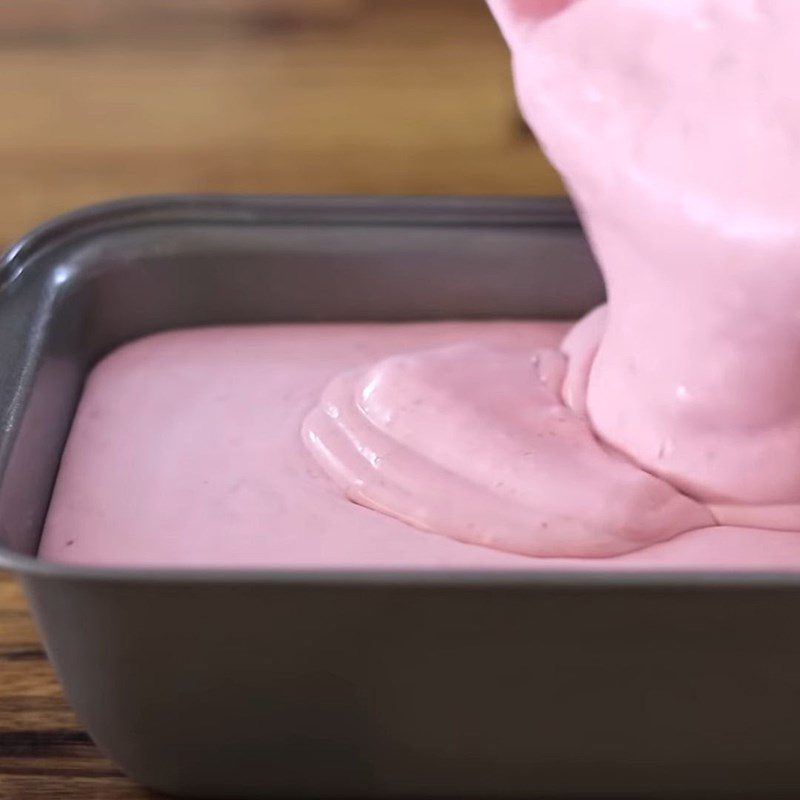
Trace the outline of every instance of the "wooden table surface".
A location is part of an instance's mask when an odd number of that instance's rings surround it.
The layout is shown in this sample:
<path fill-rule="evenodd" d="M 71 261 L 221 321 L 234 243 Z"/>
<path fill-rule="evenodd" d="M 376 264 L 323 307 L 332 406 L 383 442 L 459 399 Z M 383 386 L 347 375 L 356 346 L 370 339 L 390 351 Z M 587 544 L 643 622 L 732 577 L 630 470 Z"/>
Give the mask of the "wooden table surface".
<path fill-rule="evenodd" d="M 481 0 L 169 0 L 23 0 L 0 0 L 0 95 L 5 100 L 0 135 L 0 248 L 43 219 L 78 206 L 118 196 L 159 192 L 263 192 L 463 194 L 554 194 L 562 188 L 515 112 L 505 49 Z M 156 796 L 132 784 L 97 751 L 66 705 L 15 582 L 0 573 L 0 799 L 144 798 Z"/>

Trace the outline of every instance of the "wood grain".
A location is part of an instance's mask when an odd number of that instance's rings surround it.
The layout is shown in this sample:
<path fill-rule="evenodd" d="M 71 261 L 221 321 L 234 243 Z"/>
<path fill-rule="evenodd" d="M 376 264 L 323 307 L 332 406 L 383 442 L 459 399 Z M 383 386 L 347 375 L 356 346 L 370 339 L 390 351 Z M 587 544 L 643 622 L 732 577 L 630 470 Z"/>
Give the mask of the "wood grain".
<path fill-rule="evenodd" d="M 281 25 L 251 11 L 264 3 L 236 0 L 227 16 L 220 2 L 172 2 L 168 4 L 119 0 L 93 24 L 88 23 L 97 0 L 35 0 L 40 28 L 29 18 L 34 11 L 17 12 L 25 35 L 0 34 L 0 94 L 6 103 L 0 129 L 0 169 L 3 191 L 0 243 L 11 241 L 37 222 L 70 208 L 121 195 L 184 191 L 420 193 L 553 193 L 562 190 L 557 177 L 525 133 L 514 108 L 506 50 L 481 0 L 371 0 L 334 6 L 325 3 Z M 27 8 L 30 1 L 0 0 L 0 8 Z"/>
<path fill-rule="evenodd" d="M 147 798 L 155 796 L 129 782 L 111 763 L 100 754 L 80 727 L 64 699 L 53 671 L 46 659 L 19 586 L 10 576 L 0 573 L 0 800 L 35 800 L 49 798 Z"/>
<path fill-rule="evenodd" d="M 446 194 L 559 193 L 562 187 L 516 115 L 505 49 L 481 0 L 169 0 L 24 0 L 0 0 L 0 94 L 5 100 L 0 132 L 0 247 L 39 222 L 74 207 L 121 195 L 194 191 Z M 0 798 L 102 798 L 106 800 L 155 797 L 126 780 L 92 745 L 64 701 L 14 580 L 0 575 Z"/>

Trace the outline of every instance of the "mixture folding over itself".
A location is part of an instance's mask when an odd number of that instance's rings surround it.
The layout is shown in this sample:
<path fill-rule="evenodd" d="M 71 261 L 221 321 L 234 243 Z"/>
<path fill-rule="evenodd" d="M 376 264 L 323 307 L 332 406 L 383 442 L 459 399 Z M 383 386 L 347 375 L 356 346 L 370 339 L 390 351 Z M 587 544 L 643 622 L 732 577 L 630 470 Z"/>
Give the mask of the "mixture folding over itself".
<path fill-rule="evenodd" d="M 520 566 L 793 567 L 800 563 L 800 88 L 800 2 L 796 0 L 489 0 L 511 49 L 519 105 L 568 186 L 606 280 L 608 302 L 570 329 L 542 323 L 265 327 L 172 333 L 128 346 L 102 363 L 89 382 L 62 465 L 41 549 L 46 558 L 109 563 L 382 566 Z"/>

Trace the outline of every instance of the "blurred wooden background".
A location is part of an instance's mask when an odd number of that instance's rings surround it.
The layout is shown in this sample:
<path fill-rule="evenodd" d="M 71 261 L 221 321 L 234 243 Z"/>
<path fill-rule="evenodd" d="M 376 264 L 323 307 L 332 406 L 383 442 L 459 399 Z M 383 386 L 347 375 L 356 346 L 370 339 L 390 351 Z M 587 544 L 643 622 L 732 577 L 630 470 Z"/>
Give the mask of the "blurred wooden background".
<path fill-rule="evenodd" d="M 562 187 L 520 121 L 514 105 L 506 50 L 481 0 L 0 0 L 0 94 L 4 105 L 0 122 L 0 248 L 46 218 L 81 205 L 124 195 L 162 192 L 483 193 L 559 193 Z M 69 711 L 40 646 L 17 585 L 0 575 L 0 799 L 152 798 L 129 782 L 98 753 Z"/>
<path fill-rule="evenodd" d="M 0 96 L 5 100 L 0 129 L 1 243 L 7 243 L 36 223 L 64 210 L 111 197 L 156 192 L 559 193 L 560 183 L 529 137 L 515 112 L 506 50 L 481 0 L 0 0 Z"/>

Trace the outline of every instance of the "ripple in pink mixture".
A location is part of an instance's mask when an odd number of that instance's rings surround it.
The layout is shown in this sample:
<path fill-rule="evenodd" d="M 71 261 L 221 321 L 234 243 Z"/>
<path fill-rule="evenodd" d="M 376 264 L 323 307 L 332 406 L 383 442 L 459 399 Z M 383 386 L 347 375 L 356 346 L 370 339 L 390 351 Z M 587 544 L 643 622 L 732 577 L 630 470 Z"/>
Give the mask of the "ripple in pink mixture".
<path fill-rule="evenodd" d="M 489 547 L 538 557 L 609 557 L 645 548 L 715 523 L 800 531 L 800 192 L 800 2 L 785 0 L 489 0 L 511 49 L 519 105 L 549 157 L 565 178 L 606 281 L 608 304 L 579 323 L 559 350 L 513 353 L 479 346 L 403 354 L 334 380 L 306 422 L 306 440 L 320 463 L 351 499 L 428 530 Z"/>

